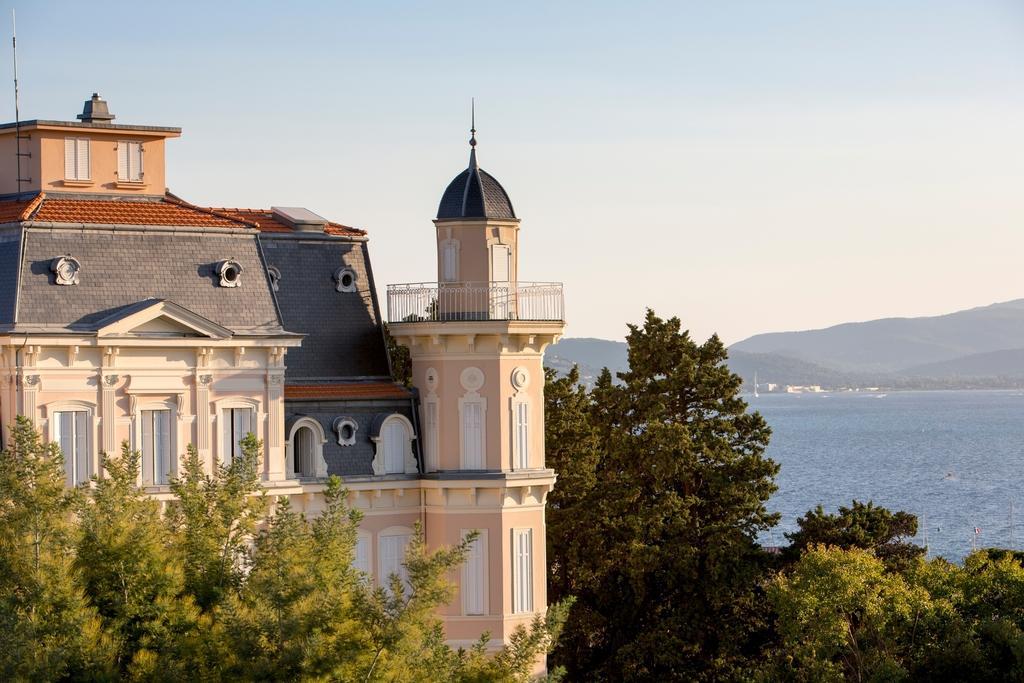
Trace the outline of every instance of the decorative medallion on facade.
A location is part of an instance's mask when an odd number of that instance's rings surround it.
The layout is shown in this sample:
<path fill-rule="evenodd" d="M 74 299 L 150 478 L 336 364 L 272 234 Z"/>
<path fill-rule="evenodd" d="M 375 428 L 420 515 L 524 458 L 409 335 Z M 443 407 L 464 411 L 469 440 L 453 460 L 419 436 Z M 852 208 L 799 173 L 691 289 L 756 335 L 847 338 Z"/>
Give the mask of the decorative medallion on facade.
<path fill-rule="evenodd" d="M 81 268 L 80 261 L 69 255 L 56 258 L 51 261 L 50 269 L 55 275 L 55 284 L 60 285 L 70 286 L 79 284 L 79 275 Z"/>
<path fill-rule="evenodd" d="M 353 418 L 347 417 L 338 417 L 333 422 L 333 429 L 337 436 L 337 443 L 341 446 L 350 446 L 355 444 L 356 440 L 356 433 L 358 429 L 358 424 Z"/>
<path fill-rule="evenodd" d="M 435 391 L 438 385 L 439 379 L 437 370 L 432 367 L 426 370 L 424 382 L 426 389 L 430 392 Z"/>
<path fill-rule="evenodd" d="M 239 287 L 241 283 L 240 278 L 243 269 L 239 263 L 233 259 L 226 259 L 219 262 L 216 266 L 216 272 L 220 279 L 218 284 L 222 287 L 226 287 L 230 288 Z"/>
<path fill-rule="evenodd" d="M 524 390 L 528 387 L 530 378 L 529 371 L 520 365 L 519 367 L 514 368 L 511 374 L 511 383 L 514 388 L 519 391 Z"/>
<path fill-rule="evenodd" d="M 465 390 L 471 392 L 476 392 L 484 385 L 484 374 L 478 367 L 468 367 L 463 370 L 460 375 L 460 383 Z"/>
<path fill-rule="evenodd" d="M 336 291 L 341 292 L 356 292 L 356 274 L 351 268 L 343 267 L 334 272 L 333 279 L 336 284 Z"/>

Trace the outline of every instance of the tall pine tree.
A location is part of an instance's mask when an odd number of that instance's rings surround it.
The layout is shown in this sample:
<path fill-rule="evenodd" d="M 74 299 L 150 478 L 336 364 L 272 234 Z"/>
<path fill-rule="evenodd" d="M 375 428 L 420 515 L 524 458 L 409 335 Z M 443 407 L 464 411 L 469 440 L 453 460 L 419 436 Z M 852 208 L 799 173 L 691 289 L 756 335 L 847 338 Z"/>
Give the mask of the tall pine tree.
<path fill-rule="evenodd" d="M 767 619 L 758 587 L 766 559 L 755 540 L 756 534 L 777 521 L 764 505 L 774 488 L 777 465 L 763 456 L 771 432 L 759 414 L 749 412 L 739 395 L 741 380 L 726 368 L 726 351 L 717 336 L 697 345 L 676 319 L 662 320 L 649 310 L 643 326 L 629 326 L 629 369 L 614 382 L 605 371 L 592 392 L 591 423 L 599 442 L 594 485 L 560 515 L 575 515 L 572 543 L 553 547 L 552 563 L 565 563 L 578 598 L 555 659 L 566 664 L 572 677 L 594 680 L 709 680 L 737 676 L 750 669 L 759 649 Z"/>

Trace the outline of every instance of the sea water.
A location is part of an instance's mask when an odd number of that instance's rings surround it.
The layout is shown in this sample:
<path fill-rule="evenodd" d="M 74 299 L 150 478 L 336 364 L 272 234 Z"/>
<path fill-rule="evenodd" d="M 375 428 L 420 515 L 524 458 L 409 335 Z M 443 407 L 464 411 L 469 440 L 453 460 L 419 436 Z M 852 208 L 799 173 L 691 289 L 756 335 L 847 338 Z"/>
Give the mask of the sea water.
<path fill-rule="evenodd" d="M 797 518 L 820 503 L 830 513 L 854 499 L 916 514 L 920 530 L 914 542 L 928 546 L 929 554 L 958 562 L 975 547 L 1024 547 L 1024 393 L 1017 391 L 933 391 L 929 392 L 765 394 L 746 397 L 752 409 L 763 414 L 773 432 L 767 455 L 780 464 L 778 490 L 767 503 L 770 510 L 781 514 L 780 524 L 759 538 L 764 545 L 785 545 L 784 533 L 794 531 Z"/>

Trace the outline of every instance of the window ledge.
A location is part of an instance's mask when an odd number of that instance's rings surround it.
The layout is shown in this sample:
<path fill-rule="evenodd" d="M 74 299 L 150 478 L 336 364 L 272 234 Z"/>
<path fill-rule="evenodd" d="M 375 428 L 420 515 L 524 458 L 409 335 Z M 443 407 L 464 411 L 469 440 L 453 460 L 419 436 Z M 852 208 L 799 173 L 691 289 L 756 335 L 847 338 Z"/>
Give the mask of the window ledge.
<path fill-rule="evenodd" d="M 63 184 L 64 186 L 75 187 L 88 187 L 93 185 L 95 183 L 91 180 L 86 180 L 64 179 Z"/>
<path fill-rule="evenodd" d="M 115 183 L 115 187 L 120 188 L 128 188 L 143 189 L 149 186 L 143 181 L 126 181 L 116 180 Z"/>

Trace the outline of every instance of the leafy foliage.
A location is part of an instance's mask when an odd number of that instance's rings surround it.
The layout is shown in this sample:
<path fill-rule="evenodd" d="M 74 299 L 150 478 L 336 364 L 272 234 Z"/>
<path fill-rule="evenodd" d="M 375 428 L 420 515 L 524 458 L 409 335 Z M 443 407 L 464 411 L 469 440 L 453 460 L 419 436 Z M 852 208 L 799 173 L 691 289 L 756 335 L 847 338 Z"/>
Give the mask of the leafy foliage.
<path fill-rule="evenodd" d="M 274 509 L 261 487 L 258 472 L 262 444 L 250 434 L 242 442 L 242 455 L 206 474 L 194 448 L 190 447 L 172 489 L 178 496 L 162 519 L 160 504 L 138 488 L 140 455 L 124 443 L 119 457 L 102 456 L 106 475 L 79 489 L 65 489 L 62 456 L 56 445 L 43 445 L 30 422 L 19 417 L 8 448 L 0 454 L 0 633 L 0 676 L 4 680 L 220 680 L 501 681 L 516 683 L 529 680 L 536 662 L 554 645 L 570 604 L 554 605 L 528 628 L 517 628 L 503 648 L 491 651 L 486 633 L 468 650 L 447 647 L 436 609 L 451 597 L 450 576 L 464 559 L 471 536 L 455 547 L 429 551 L 419 528 L 406 556 L 407 584 L 392 576 L 386 587 L 373 588 L 352 565 L 360 514 L 347 506 L 347 493 L 336 476 L 327 482 L 322 508 L 312 520 L 291 509 L 286 497 Z"/>
<path fill-rule="evenodd" d="M 914 515 L 904 512 L 893 513 L 886 509 L 854 500 L 850 508 L 840 506 L 838 514 L 826 514 L 821 505 L 797 520 L 798 530 L 786 536 L 790 543 L 786 553 L 790 560 L 798 558 L 801 552 L 815 545 L 833 546 L 846 549 L 857 548 L 870 550 L 892 570 L 903 570 L 913 565 L 915 560 L 924 555 L 925 549 L 906 540 L 917 534 L 917 520 Z"/>

